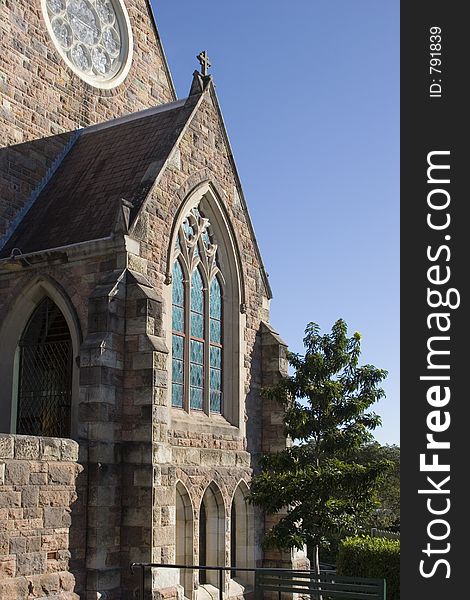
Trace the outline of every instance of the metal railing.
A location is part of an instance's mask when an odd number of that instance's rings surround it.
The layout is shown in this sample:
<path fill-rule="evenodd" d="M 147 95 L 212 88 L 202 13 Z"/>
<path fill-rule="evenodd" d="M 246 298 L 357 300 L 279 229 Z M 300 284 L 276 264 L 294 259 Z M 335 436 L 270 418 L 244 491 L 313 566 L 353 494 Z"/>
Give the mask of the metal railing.
<path fill-rule="evenodd" d="M 396 532 L 385 530 L 381 530 L 377 528 L 372 528 L 371 531 L 371 537 L 375 537 L 389 539 L 400 539 L 400 532 Z"/>
<path fill-rule="evenodd" d="M 218 594 L 219 600 L 223 600 L 224 594 L 224 572 L 247 572 L 255 574 L 255 581 L 254 598 L 260 600 L 263 596 L 263 592 L 277 592 L 279 600 L 281 600 L 281 593 L 297 594 L 316 598 L 326 597 L 331 598 L 347 598 L 359 600 L 386 600 L 386 582 L 382 579 L 359 578 L 338 576 L 331 572 L 321 572 L 319 576 L 310 571 L 277 568 L 244 568 L 233 566 L 176 565 L 157 563 L 131 563 L 131 570 L 133 574 L 140 568 L 140 600 L 144 600 L 146 569 L 156 568 L 207 571 L 218 571 Z"/>
<path fill-rule="evenodd" d="M 255 572 L 260 569 L 250 568 L 229 567 L 194 565 L 176 565 L 156 563 L 132 563 L 130 568 L 133 574 L 137 568 L 141 568 L 140 591 L 140 600 L 144 600 L 145 584 L 145 570 L 153 568 L 178 569 L 205 571 L 218 571 L 219 593 L 219 600 L 223 600 L 223 578 L 224 572 L 232 571 Z"/>

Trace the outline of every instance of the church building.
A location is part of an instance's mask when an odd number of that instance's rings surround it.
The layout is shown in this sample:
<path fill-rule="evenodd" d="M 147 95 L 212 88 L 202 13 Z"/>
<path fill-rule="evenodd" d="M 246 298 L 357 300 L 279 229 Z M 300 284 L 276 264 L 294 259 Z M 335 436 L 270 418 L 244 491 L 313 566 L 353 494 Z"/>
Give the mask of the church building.
<path fill-rule="evenodd" d="M 303 555 L 262 550 L 262 538 L 270 522 L 246 500 L 259 454 L 285 448 L 281 408 L 259 395 L 262 387 L 275 383 L 287 373 L 286 346 L 269 322 L 271 291 L 253 229 L 205 52 L 199 54 L 200 69 L 188 78 L 188 97 L 177 98 L 149 0 L 2 0 L 0 10 L 0 433 L 20 436 L 76 440 L 79 446 L 78 463 L 82 466 L 71 508 L 68 569 L 75 579 L 74 592 L 66 598 L 121 600 L 138 599 L 139 580 L 129 571 L 131 562 L 250 567 L 303 565 Z M 202 600 L 216 597 L 221 583 L 214 572 L 153 568 L 146 583 L 150 598 Z M 252 575 L 227 569 L 222 582 L 225 599 L 245 596 L 252 588 Z M 42 548 L 34 550 L 47 567 L 51 555 Z M 7 542 L 3 553 L 13 554 Z"/>

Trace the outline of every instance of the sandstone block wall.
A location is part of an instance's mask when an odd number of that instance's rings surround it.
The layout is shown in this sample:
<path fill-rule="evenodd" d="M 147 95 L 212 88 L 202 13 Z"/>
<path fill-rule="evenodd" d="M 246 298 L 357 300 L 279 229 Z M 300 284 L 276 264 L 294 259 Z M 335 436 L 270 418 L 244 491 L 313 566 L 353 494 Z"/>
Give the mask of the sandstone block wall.
<path fill-rule="evenodd" d="M 111 90 L 102 90 L 87 84 L 68 67 L 57 51 L 48 33 L 42 11 L 41 0 L 17 0 L 0 2 L 0 134 L 0 146 L 7 146 L 74 130 L 78 127 L 104 121 L 153 106 L 175 100 L 175 95 L 164 58 L 161 44 L 150 13 L 150 3 L 146 0 L 123 0 L 129 15 L 133 34 L 134 46 L 132 65 L 128 75 L 122 84 Z"/>
<path fill-rule="evenodd" d="M 29 600 L 46 598 L 50 600 L 79 600 L 74 591 L 75 579 L 68 569 L 70 555 L 69 548 L 70 505 L 76 500 L 75 481 L 81 467 L 76 463 L 78 456 L 78 445 L 70 440 L 8 435 L 0 435 L 0 600 Z"/>

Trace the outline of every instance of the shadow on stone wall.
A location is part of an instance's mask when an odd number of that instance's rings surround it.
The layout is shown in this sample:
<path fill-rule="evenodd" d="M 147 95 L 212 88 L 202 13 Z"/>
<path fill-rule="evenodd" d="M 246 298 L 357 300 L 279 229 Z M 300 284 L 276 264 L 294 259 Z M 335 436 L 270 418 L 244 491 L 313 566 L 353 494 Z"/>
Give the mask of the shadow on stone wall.
<path fill-rule="evenodd" d="M 60 157 L 74 136 L 76 132 L 68 132 L 63 134 L 38 139 L 0 149 L 0 241 L 8 231 L 11 225 L 28 203 L 35 191 L 41 184 L 48 173 L 53 167 L 56 160 Z"/>
<path fill-rule="evenodd" d="M 262 388 L 275 385 L 288 374 L 287 345 L 270 324 L 261 322 L 251 358 L 250 381 L 250 388 L 246 402 L 247 424 L 247 450 L 254 456 L 255 462 L 252 466 L 256 468 L 256 458 L 261 453 L 278 452 L 286 447 L 283 422 L 283 407 L 278 403 L 261 395 Z"/>

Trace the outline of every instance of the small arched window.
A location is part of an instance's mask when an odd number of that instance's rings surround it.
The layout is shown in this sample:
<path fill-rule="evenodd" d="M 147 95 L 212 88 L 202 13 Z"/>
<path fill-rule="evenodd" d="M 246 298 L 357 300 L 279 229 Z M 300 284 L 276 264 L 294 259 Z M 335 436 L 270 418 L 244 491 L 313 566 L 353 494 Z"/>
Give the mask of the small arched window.
<path fill-rule="evenodd" d="M 225 561 L 225 511 L 223 499 L 220 490 L 213 481 L 206 490 L 203 496 L 200 507 L 199 516 L 199 554 L 198 558 L 200 566 L 213 565 L 223 565 Z M 199 572 L 199 583 L 204 584 L 208 583 L 216 587 L 219 585 L 218 572 L 211 570 L 203 570 L 202 568 Z"/>
<path fill-rule="evenodd" d="M 249 493 L 248 488 L 245 482 L 241 482 L 236 489 L 232 500 L 230 524 L 230 561 L 232 566 L 240 567 L 240 570 L 231 569 L 231 579 L 236 578 L 239 583 L 243 585 L 249 585 L 253 584 L 252 572 L 242 570 L 255 567 L 254 517 L 253 508 L 248 501 Z"/>
<path fill-rule="evenodd" d="M 223 409 L 223 309 L 223 275 L 217 259 L 217 245 L 211 232 L 210 222 L 202 213 L 199 208 L 194 207 L 183 221 L 177 236 L 173 269 L 172 316 L 173 329 L 172 346 L 172 407 L 222 414 Z"/>
<path fill-rule="evenodd" d="M 33 435 L 51 437 L 70 437 L 71 429 L 72 365 L 72 340 L 65 317 L 55 303 L 49 298 L 45 298 L 34 311 L 27 324 L 19 343 L 20 356 L 19 371 L 16 434 Z"/>
<path fill-rule="evenodd" d="M 178 482 L 176 486 L 176 511 L 175 554 L 176 564 L 185 565 L 189 565 L 194 563 L 193 550 L 194 552 L 194 533 L 193 510 L 192 504 L 187 490 L 181 482 Z M 188 569 L 182 569 L 179 571 L 180 583 L 184 589 L 184 596 L 189 599 L 192 598 L 193 584 L 193 573 Z"/>

